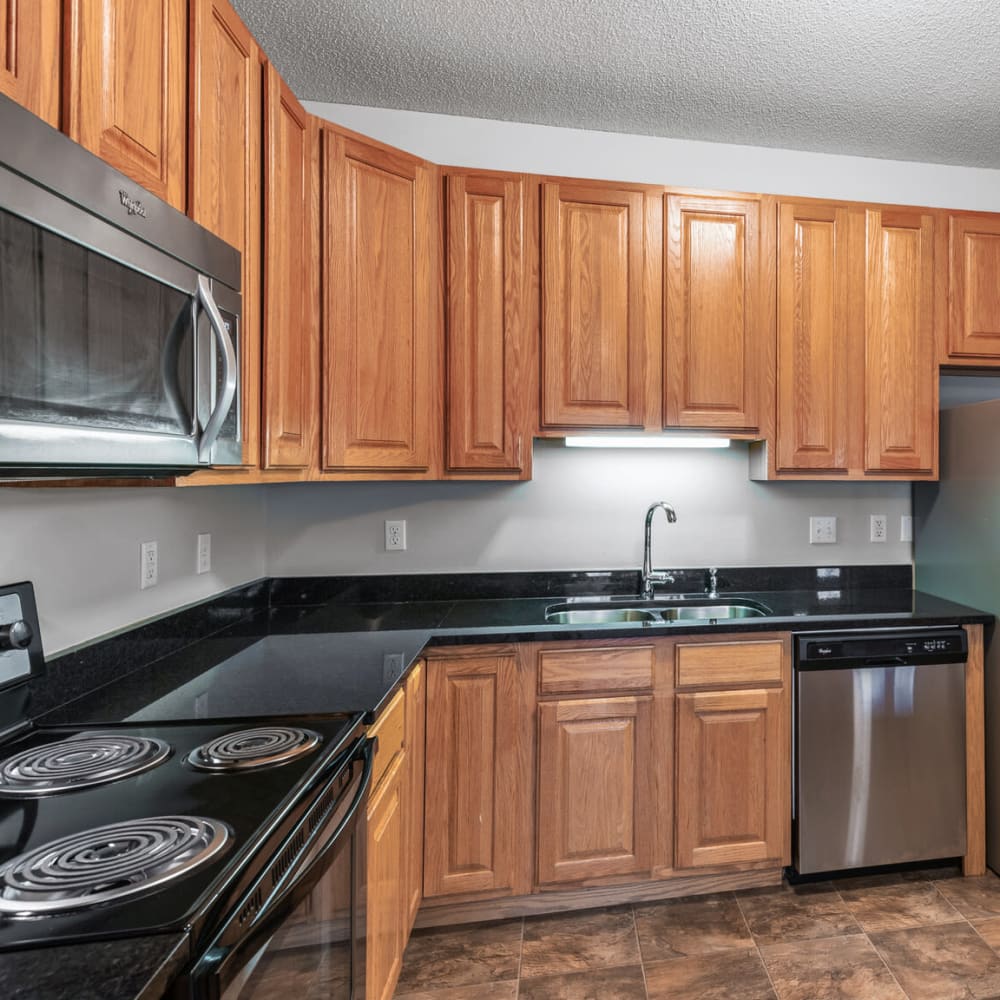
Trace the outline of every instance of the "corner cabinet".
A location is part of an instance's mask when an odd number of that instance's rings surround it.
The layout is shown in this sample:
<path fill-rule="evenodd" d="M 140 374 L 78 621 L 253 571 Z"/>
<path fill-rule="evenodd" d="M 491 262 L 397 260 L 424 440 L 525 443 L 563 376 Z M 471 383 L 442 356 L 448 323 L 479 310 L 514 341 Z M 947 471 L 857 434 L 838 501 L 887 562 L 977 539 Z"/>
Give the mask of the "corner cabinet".
<path fill-rule="evenodd" d="M 544 181 L 541 186 L 541 274 L 542 286 L 541 429 L 574 428 L 641 428 L 659 426 L 659 335 L 661 222 L 659 199 L 642 188 L 570 181 Z"/>
<path fill-rule="evenodd" d="M 319 351 L 317 121 L 307 114 L 272 65 L 268 65 L 264 83 L 264 319 L 262 353 L 262 407 L 263 465 L 267 468 L 310 470 L 318 462 L 319 411 Z"/>
<path fill-rule="evenodd" d="M 186 207 L 187 0 L 148 0 L 140 5 L 131 0 L 66 0 L 65 89 L 65 127 L 70 137 L 182 212 Z M 27 9 L 35 6 L 35 1 L 15 6 Z"/>
<path fill-rule="evenodd" d="M 0 92 L 18 103 L 54 127 L 59 128 L 62 0 L 0 0 Z"/>
<path fill-rule="evenodd" d="M 504 474 L 530 479 L 531 441 L 535 420 L 531 405 L 534 396 L 538 325 L 532 309 L 537 267 L 536 187 L 519 176 L 448 171 L 445 177 L 446 217 L 446 466 L 448 474 Z"/>
<path fill-rule="evenodd" d="M 329 126 L 322 127 L 324 342 L 324 440 L 322 468 L 326 472 L 378 473 L 395 471 L 433 477 L 441 466 L 442 426 L 441 383 L 440 194 L 437 188 L 438 168 L 410 155 Z"/>

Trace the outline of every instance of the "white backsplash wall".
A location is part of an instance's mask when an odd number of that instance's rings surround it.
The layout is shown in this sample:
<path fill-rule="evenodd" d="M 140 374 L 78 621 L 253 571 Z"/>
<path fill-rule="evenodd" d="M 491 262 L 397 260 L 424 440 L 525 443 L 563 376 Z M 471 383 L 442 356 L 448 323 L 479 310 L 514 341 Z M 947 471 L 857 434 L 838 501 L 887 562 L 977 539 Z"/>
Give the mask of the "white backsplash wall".
<path fill-rule="evenodd" d="M 0 489 L 0 517 L 4 541 L 0 549 L 0 581 L 7 583 L 29 580 L 34 583 L 41 621 L 44 648 L 47 655 L 265 576 L 265 504 L 263 487 L 147 488 L 127 489 Z M 139 543 L 150 540 L 158 541 L 159 585 L 139 591 Z M 196 575 L 196 535 L 205 532 L 212 533 L 212 569 L 206 574 Z"/>
<path fill-rule="evenodd" d="M 759 483 L 748 480 L 747 445 L 734 443 L 729 450 L 642 451 L 566 449 L 561 442 L 535 442 L 534 480 L 527 483 L 449 483 L 313 484 L 270 487 L 267 496 L 268 570 L 272 576 L 469 571 L 512 571 L 640 567 L 642 559 L 643 517 L 650 502 L 662 499 L 674 504 L 679 520 L 671 526 L 660 513 L 654 526 L 655 562 L 660 567 L 910 563 L 911 544 L 899 542 L 901 516 L 911 514 L 910 487 L 908 483 Z M 837 515 L 838 543 L 830 545 L 808 544 L 809 515 Z M 384 520 L 406 519 L 407 551 L 384 552 Z M 869 543 L 869 515 L 884 514 L 889 518 L 889 542 Z"/>

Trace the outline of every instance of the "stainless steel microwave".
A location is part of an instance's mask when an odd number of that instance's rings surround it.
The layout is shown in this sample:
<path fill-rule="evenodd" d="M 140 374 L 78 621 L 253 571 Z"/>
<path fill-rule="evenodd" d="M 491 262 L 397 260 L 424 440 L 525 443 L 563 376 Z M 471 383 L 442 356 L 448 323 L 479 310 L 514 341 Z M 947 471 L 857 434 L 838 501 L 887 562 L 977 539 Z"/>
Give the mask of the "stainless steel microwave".
<path fill-rule="evenodd" d="M 242 461 L 239 336 L 241 308 L 239 252 L 5 97 L 0 98 L 0 479 L 88 475 L 146 476 L 186 474 L 204 466 L 238 465 Z"/>

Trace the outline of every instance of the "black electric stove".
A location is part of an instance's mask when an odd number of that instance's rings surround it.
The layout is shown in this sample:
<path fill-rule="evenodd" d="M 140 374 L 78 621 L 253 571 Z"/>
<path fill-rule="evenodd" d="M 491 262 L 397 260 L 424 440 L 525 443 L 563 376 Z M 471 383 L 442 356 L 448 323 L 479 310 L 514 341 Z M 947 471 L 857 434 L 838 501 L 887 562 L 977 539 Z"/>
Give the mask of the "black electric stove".
<path fill-rule="evenodd" d="M 281 924 L 315 887 L 330 865 L 337 839 L 358 840 L 353 831 L 371 781 L 372 742 L 365 738 L 361 711 L 282 717 L 98 723 L 34 726 L 24 713 L 26 680 L 44 666 L 31 584 L 0 587 L 0 953 L 62 944 L 182 932 L 187 935 L 191 957 L 184 996 L 216 996 L 246 957 L 239 954 Z"/>

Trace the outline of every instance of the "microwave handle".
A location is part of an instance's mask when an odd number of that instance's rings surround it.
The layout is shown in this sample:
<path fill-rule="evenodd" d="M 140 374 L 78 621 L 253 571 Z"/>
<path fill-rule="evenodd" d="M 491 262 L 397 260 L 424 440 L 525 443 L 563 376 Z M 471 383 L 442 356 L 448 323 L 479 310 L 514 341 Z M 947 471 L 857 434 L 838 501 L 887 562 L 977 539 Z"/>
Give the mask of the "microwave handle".
<path fill-rule="evenodd" d="M 199 274 L 197 286 L 197 297 L 207 316 L 214 336 L 222 353 L 223 375 L 222 391 L 201 435 L 198 447 L 198 462 L 209 462 L 211 450 L 222 429 L 223 424 L 235 400 L 238 374 L 235 349 L 212 293 L 208 278 Z"/>

